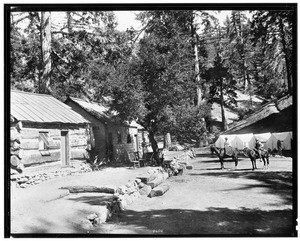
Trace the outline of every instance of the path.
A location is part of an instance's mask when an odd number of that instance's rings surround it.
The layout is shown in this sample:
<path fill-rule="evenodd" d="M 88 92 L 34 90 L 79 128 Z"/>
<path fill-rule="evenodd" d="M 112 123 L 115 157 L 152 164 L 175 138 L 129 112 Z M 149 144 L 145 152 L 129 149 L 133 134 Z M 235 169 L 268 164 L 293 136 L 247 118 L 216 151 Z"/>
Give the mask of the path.
<path fill-rule="evenodd" d="M 234 162 L 225 162 L 225 170 L 221 171 L 219 161 L 214 157 L 202 155 L 192 160 L 195 169 L 187 171 L 185 175 L 171 178 L 167 180 L 171 187 L 165 195 L 160 197 L 139 199 L 125 211 L 116 216 L 109 222 L 101 225 L 92 232 L 98 234 L 132 234 L 187 235 L 210 235 L 214 236 L 231 235 L 257 235 L 277 235 L 291 236 L 293 224 L 292 197 L 292 158 L 280 159 L 270 158 L 270 169 L 266 171 L 262 170 L 262 163 L 258 162 L 258 170 L 252 173 L 250 159 L 241 159 L 238 166 L 238 170 L 232 170 Z M 119 168 L 102 171 L 82 174 L 76 177 L 72 176 L 46 182 L 28 189 L 21 190 L 31 204 L 21 204 L 18 199 L 11 200 L 14 207 L 14 230 L 18 233 L 22 231 L 44 233 L 80 233 L 84 232 L 78 226 L 78 220 L 93 211 L 101 200 L 105 200 L 105 195 L 87 194 L 70 195 L 51 202 L 39 202 L 37 197 L 42 197 L 49 190 L 54 190 L 63 185 L 92 185 L 96 183 L 118 185 L 144 171 L 143 169 L 131 169 Z M 31 207 L 28 211 L 24 211 L 23 205 Z M 37 196 L 29 198 L 30 195 Z"/>

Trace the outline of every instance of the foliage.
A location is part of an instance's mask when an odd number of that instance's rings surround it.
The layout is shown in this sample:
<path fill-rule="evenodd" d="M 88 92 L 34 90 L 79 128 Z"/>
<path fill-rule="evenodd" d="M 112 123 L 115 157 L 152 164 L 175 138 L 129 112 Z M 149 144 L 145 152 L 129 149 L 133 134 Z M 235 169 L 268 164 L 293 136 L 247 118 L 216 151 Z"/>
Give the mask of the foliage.
<path fill-rule="evenodd" d="M 292 93 L 292 74 L 293 44 L 292 37 L 293 31 L 294 11 L 290 11 L 256 11 L 253 16 L 253 20 L 251 22 L 251 28 L 253 35 L 252 41 L 256 47 L 259 43 L 261 50 L 266 58 L 263 64 L 262 71 L 264 75 L 268 75 L 263 72 L 270 72 L 273 74 L 268 76 L 271 81 L 278 79 L 286 80 L 286 88 L 288 88 L 288 92 Z"/>
<path fill-rule="evenodd" d="M 51 58 L 52 62 L 51 77 L 53 84 L 51 94 L 62 101 L 66 96 L 85 97 L 94 101 L 102 102 L 104 97 L 111 96 L 111 108 L 119 113 L 119 120 L 136 120 L 149 131 L 151 135 L 170 132 L 179 139 L 197 139 L 207 131 L 210 103 L 219 102 L 224 110 L 225 105 L 235 108 L 236 100 L 236 89 L 250 95 L 261 95 L 267 99 L 278 98 L 287 93 L 292 93 L 293 48 L 293 23 L 295 16 L 293 11 L 253 11 L 251 21 L 245 11 L 232 11 L 231 16 L 227 18 L 223 27 L 210 13 L 203 11 L 194 11 L 156 10 L 154 11 L 143 11 L 136 17 L 144 25 L 140 31 L 132 29 L 122 32 L 116 30 L 117 23 L 113 12 L 105 11 L 81 11 L 65 12 L 63 24 L 59 26 L 52 26 Z M 39 12 L 27 12 L 20 15 L 19 21 L 13 18 L 17 13 L 12 14 L 12 21 L 10 35 L 11 39 L 10 66 L 11 87 L 26 91 L 36 92 L 42 80 L 42 58 L 40 42 L 41 21 Z M 205 100 L 203 105 L 195 107 L 199 87 Z M 18 22 L 24 18 L 28 19 L 26 28 L 20 28 Z M 201 80 L 197 79 L 196 65 L 199 65 Z M 248 110 L 239 109 L 241 116 L 246 115 Z M 220 132 L 211 128 L 208 124 L 209 130 L 213 132 Z M 194 58 L 196 50 L 198 51 L 198 58 Z M 225 114 L 222 123 L 226 124 Z"/>

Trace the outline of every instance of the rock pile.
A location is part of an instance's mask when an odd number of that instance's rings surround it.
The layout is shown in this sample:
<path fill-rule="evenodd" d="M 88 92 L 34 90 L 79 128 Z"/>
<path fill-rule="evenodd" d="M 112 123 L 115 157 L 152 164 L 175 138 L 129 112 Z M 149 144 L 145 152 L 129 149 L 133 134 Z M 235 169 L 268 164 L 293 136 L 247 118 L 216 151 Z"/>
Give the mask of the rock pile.
<path fill-rule="evenodd" d="M 125 184 L 117 188 L 113 196 L 113 200 L 99 206 L 99 210 L 97 213 L 93 213 L 87 216 L 86 219 L 81 222 L 82 229 L 90 230 L 96 227 L 97 225 L 105 222 L 115 214 L 119 212 L 124 210 L 138 198 L 143 198 L 160 196 L 169 190 L 169 185 L 162 184 L 164 180 L 165 180 L 169 177 L 168 173 L 163 170 L 160 166 L 159 168 L 150 169 L 145 173 L 139 176 L 134 180 L 130 180 Z"/>
<path fill-rule="evenodd" d="M 169 173 L 169 176 L 177 175 L 181 175 L 183 174 L 185 169 L 193 169 L 193 166 L 189 164 L 189 160 L 194 158 L 195 156 L 194 152 L 191 150 L 186 150 L 185 152 L 179 155 L 177 152 L 170 152 L 172 151 L 166 152 L 164 153 L 165 159 L 164 169 Z"/>
<path fill-rule="evenodd" d="M 26 188 L 40 183 L 54 178 L 62 177 L 70 175 L 73 175 L 78 173 L 91 172 L 92 170 L 89 164 L 84 163 L 80 163 L 79 165 L 73 167 L 65 168 L 57 170 L 47 171 L 46 170 L 32 173 L 25 173 L 27 172 L 20 173 L 14 169 L 11 169 L 11 174 L 10 176 L 11 180 L 11 184 L 14 185 L 19 188 Z"/>

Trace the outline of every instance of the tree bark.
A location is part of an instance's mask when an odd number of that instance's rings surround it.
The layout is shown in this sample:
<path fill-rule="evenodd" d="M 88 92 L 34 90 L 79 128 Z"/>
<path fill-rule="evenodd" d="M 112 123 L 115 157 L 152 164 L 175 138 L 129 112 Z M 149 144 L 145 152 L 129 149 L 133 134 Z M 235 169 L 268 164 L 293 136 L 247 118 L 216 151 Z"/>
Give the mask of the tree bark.
<path fill-rule="evenodd" d="M 42 66 L 42 72 L 39 87 L 39 93 L 50 93 L 51 91 L 51 13 L 49 12 L 41 12 L 41 30 L 40 34 L 41 38 L 41 44 Z"/>
<path fill-rule="evenodd" d="M 224 103 L 223 88 L 223 80 L 221 77 L 220 82 L 220 104 L 221 108 L 222 124 L 222 129 L 223 131 L 227 130 L 227 124 L 225 114 Z"/>
<path fill-rule="evenodd" d="M 284 54 L 286 67 L 287 81 L 288 87 L 288 91 L 291 95 L 292 93 L 292 83 L 290 69 L 290 65 L 289 67 L 290 62 L 288 57 L 286 45 L 284 29 L 282 17 L 279 22 L 282 41 L 281 41 Z"/>
<path fill-rule="evenodd" d="M 164 148 L 169 149 L 171 146 L 171 137 L 170 133 L 167 133 L 164 137 Z"/>
<path fill-rule="evenodd" d="M 158 165 L 162 164 L 160 162 L 158 150 L 158 146 L 156 141 L 154 137 L 154 133 L 153 131 L 149 131 L 149 140 L 151 144 L 152 149 L 154 154 L 153 157 L 156 161 L 158 164 Z"/>
<path fill-rule="evenodd" d="M 71 24 L 72 20 L 71 13 L 70 11 L 67 11 L 66 15 L 67 13 L 67 25 L 68 33 L 70 34 L 72 32 L 72 28 Z"/>
<path fill-rule="evenodd" d="M 197 42 L 198 44 L 198 39 L 196 31 L 194 24 L 194 14 L 193 14 L 190 25 L 191 27 L 192 44 L 193 50 L 194 48 L 195 62 L 195 68 L 196 82 L 197 86 L 196 93 L 197 97 L 196 104 L 199 107 L 202 102 L 202 91 L 200 87 L 201 80 L 200 77 L 200 73 L 199 58 L 198 47 Z"/>

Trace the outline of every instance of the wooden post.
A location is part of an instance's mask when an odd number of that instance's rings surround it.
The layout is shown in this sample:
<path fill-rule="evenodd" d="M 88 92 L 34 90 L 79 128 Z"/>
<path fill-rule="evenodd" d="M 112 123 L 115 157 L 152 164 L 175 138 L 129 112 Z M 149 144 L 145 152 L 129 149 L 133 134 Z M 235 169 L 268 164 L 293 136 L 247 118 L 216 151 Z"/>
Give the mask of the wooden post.
<path fill-rule="evenodd" d="M 171 138 L 170 133 L 167 133 L 164 137 L 164 148 L 169 149 L 171 146 Z"/>
<path fill-rule="evenodd" d="M 61 157 L 62 165 L 64 166 L 68 166 L 70 162 L 70 148 L 69 135 L 69 131 L 61 131 Z"/>

